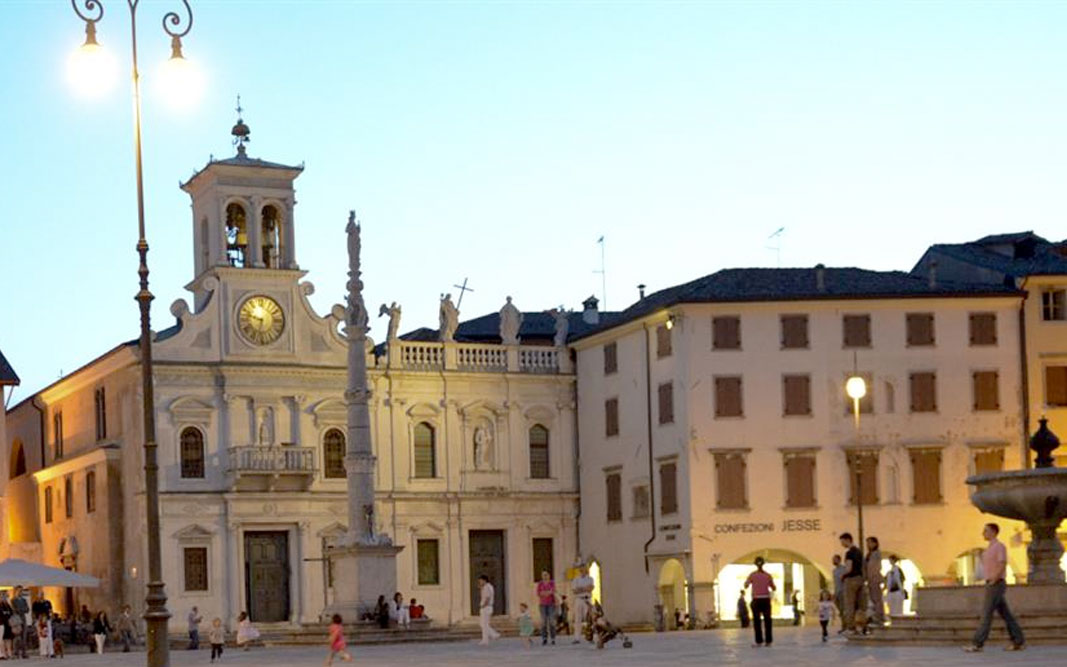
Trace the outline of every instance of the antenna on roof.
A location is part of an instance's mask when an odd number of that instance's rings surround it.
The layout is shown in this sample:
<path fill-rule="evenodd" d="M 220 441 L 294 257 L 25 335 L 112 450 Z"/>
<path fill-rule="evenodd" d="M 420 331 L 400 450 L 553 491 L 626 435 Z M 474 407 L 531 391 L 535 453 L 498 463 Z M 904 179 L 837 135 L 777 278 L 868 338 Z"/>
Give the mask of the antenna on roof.
<path fill-rule="evenodd" d="M 775 231 L 766 239 L 774 244 L 765 246 L 766 249 L 773 250 L 776 252 L 776 264 L 779 269 L 781 266 L 781 256 L 780 252 L 781 248 L 781 235 L 785 232 L 785 227 L 783 226 Z"/>
<path fill-rule="evenodd" d="M 602 281 L 602 300 L 605 310 L 607 310 L 606 287 L 606 273 L 605 250 L 605 236 L 601 235 L 597 242 L 600 246 L 601 252 L 601 268 L 598 270 L 594 270 L 593 273 L 601 275 Z"/>

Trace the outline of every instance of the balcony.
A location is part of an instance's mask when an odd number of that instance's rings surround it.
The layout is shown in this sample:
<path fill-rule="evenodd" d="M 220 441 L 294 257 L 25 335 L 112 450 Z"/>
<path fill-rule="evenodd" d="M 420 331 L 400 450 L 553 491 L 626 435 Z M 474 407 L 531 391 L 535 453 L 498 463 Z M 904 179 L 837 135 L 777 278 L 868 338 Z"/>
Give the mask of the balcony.
<path fill-rule="evenodd" d="M 395 340 L 389 343 L 390 348 L 387 357 L 379 360 L 379 366 L 408 371 L 427 371 L 431 372 L 454 371 L 474 373 L 571 374 L 573 370 L 566 348 L 539 346 L 428 342 Z"/>
<path fill-rule="evenodd" d="M 235 489 L 251 491 L 306 490 L 314 478 L 317 469 L 315 448 L 281 444 L 268 446 L 249 445 L 229 447 L 229 466 L 228 471 L 232 476 Z"/>

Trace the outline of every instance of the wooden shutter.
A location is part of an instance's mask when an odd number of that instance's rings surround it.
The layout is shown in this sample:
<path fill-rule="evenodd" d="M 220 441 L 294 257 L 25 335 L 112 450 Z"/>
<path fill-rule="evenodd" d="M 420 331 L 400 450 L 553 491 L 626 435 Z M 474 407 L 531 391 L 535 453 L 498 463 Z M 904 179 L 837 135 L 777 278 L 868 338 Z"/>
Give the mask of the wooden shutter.
<path fill-rule="evenodd" d="M 419 585 L 439 585 L 440 581 L 439 554 L 439 541 L 435 539 L 417 539 L 416 543 L 417 559 L 417 576 Z"/>
<path fill-rule="evenodd" d="M 665 383 L 658 386 L 658 416 L 659 424 L 673 423 L 674 419 L 673 406 L 673 383 Z"/>
<path fill-rule="evenodd" d="M 89 471 L 86 475 L 86 512 L 91 513 L 95 511 L 96 507 L 96 475 L 95 471 Z"/>
<path fill-rule="evenodd" d="M 811 415 L 810 375 L 787 375 L 783 377 L 784 401 L 784 415 Z"/>
<path fill-rule="evenodd" d="M 844 347 L 870 347 L 871 341 L 870 315 L 845 315 L 843 318 L 843 343 Z"/>
<path fill-rule="evenodd" d="M 913 503 L 918 504 L 929 504 L 940 503 L 942 499 L 940 478 L 941 456 L 940 450 L 913 450 L 910 455 L 913 471 Z"/>
<path fill-rule="evenodd" d="M 713 349 L 719 350 L 732 349 L 738 349 L 741 347 L 740 328 L 740 318 L 737 316 L 721 316 L 712 318 L 713 342 Z"/>
<path fill-rule="evenodd" d="M 662 358 L 672 355 L 672 331 L 664 325 L 659 325 L 656 329 L 657 353 L 657 358 Z"/>
<path fill-rule="evenodd" d="M 721 509 L 742 509 L 747 507 L 746 478 L 746 468 L 745 455 L 741 453 L 717 453 L 715 457 L 717 489 L 717 507 Z"/>
<path fill-rule="evenodd" d="M 805 315 L 784 315 L 780 317 L 781 325 L 781 346 L 784 348 L 807 348 L 809 345 L 808 330 L 808 317 Z"/>
<path fill-rule="evenodd" d="M 533 569 L 533 579 L 534 583 L 541 581 L 541 572 L 546 571 L 555 579 L 553 556 L 553 538 L 532 538 L 532 545 Z"/>
<path fill-rule="evenodd" d="M 1003 471 L 1004 463 L 1004 448 L 997 448 L 977 452 L 974 456 L 975 474 L 983 474 Z"/>
<path fill-rule="evenodd" d="M 53 505 L 54 501 L 53 494 L 53 488 L 49 486 L 44 489 L 44 509 L 45 523 L 53 523 Z"/>
<path fill-rule="evenodd" d="M 632 518 L 644 518 L 649 516 L 650 508 L 649 487 L 645 485 L 634 486 L 632 491 L 633 499 Z"/>
<path fill-rule="evenodd" d="M 64 505 L 66 518 L 73 518 L 73 513 L 74 500 L 73 493 L 73 479 L 69 476 L 64 479 Z"/>
<path fill-rule="evenodd" d="M 621 476 L 617 473 L 613 473 L 606 476 L 607 512 L 607 521 L 620 521 L 622 518 L 621 503 Z"/>
<path fill-rule="evenodd" d="M 611 342 L 603 346 L 604 360 L 604 375 L 616 373 L 618 368 L 617 363 L 617 342 Z"/>
<path fill-rule="evenodd" d="M 864 505 L 878 504 L 878 452 L 867 451 L 849 452 L 846 459 L 848 468 L 850 489 L 850 504 L 855 505 L 857 496 L 857 475 L 862 488 L 862 500 Z"/>
<path fill-rule="evenodd" d="M 974 402 L 973 406 L 975 411 L 999 410 L 999 400 L 998 373 L 995 371 L 979 371 L 973 373 L 973 394 Z"/>
<path fill-rule="evenodd" d="M 414 448 L 415 478 L 432 478 L 436 477 L 435 444 L 435 435 L 434 428 L 426 422 L 420 422 L 414 428 Z"/>
<path fill-rule="evenodd" d="M 743 415 L 742 389 L 742 377 L 715 377 L 715 413 L 717 417 L 735 417 Z"/>
<path fill-rule="evenodd" d="M 936 375 L 932 372 L 922 372 L 910 374 L 911 406 L 911 412 L 932 412 L 937 410 L 936 389 Z"/>
<path fill-rule="evenodd" d="M 618 398 L 613 398 L 605 400 L 605 436 L 616 436 L 619 432 L 619 425 L 618 402 Z"/>
<path fill-rule="evenodd" d="M 661 515 L 664 515 L 676 513 L 678 509 L 677 494 L 677 465 L 673 462 L 660 464 Z"/>
<path fill-rule="evenodd" d="M 979 345 L 996 345 L 997 341 L 997 322 L 995 313 L 972 313 L 969 317 L 969 335 L 970 345 L 974 346 Z"/>
<path fill-rule="evenodd" d="M 910 313 L 906 315 L 906 325 L 907 345 L 912 346 L 926 346 L 935 344 L 934 323 L 934 315 L 929 313 Z"/>
<path fill-rule="evenodd" d="M 791 508 L 808 507 L 814 507 L 816 503 L 815 494 L 815 454 L 805 454 L 803 455 L 788 455 L 785 460 L 785 467 L 787 487 L 786 498 L 786 506 Z"/>
<path fill-rule="evenodd" d="M 1067 366 L 1048 366 L 1046 369 L 1046 404 L 1052 406 L 1062 406 L 1067 405 Z"/>

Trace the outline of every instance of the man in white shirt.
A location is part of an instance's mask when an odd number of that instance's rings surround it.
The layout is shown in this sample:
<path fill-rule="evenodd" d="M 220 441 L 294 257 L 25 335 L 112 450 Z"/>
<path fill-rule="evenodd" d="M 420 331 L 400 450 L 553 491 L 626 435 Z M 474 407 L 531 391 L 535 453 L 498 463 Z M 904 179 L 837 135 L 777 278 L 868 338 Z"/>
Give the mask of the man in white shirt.
<path fill-rule="evenodd" d="M 572 643 L 576 644 L 580 642 L 583 630 L 583 626 L 587 620 L 587 616 L 591 607 L 591 598 L 595 583 L 593 579 L 588 572 L 588 568 L 584 565 L 579 568 L 580 575 L 573 580 L 571 584 L 575 602 L 574 607 L 574 623 L 572 629 L 574 638 Z"/>
<path fill-rule="evenodd" d="M 478 580 L 480 591 L 480 624 L 482 635 L 480 645 L 487 646 L 491 639 L 496 639 L 500 637 L 500 633 L 494 630 L 490 625 L 490 620 L 493 613 L 495 588 L 490 584 L 487 576 L 483 574 L 479 576 Z"/>
<path fill-rule="evenodd" d="M 987 523 L 983 529 L 983 537 L 989 542 L 988 546 L 983 552 L 981 558 L 982 571 L 986 584 L 980 624 L 974 636 L 973 643 L 963 650 L 970 652 L 981 652 L 990 632 L 994 610 L 998 612 L 1005 622 L 1012 643 L 1005 649 L 1010 651 L 1021 650 L 1026 646 L 1023 631 L 1011 612 L 1005 598 L 1007 554 L 1005 545 L 997 539 L 1000 527 L 995 523 Z"/>

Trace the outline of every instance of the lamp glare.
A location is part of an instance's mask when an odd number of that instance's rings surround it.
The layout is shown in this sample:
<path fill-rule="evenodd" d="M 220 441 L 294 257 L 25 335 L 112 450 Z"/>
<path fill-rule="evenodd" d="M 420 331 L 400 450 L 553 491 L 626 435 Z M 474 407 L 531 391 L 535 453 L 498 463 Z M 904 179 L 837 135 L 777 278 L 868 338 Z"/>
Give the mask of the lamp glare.
<path fill-rule="evenodd" d="M 79 96 L 87 98 L 100 98 L 106 95 L 114 86 L 117 80 L 115 62 L 111 54 L 94 41 L 87 42 L 72 53 L 67 62 L 67 75 L 69 84 Z"/>
<path fill-rule="evenodd" d="M 849 377 L 846 383 L 846 392 L 849 397 L 854 400 L 858 400 L 864 398 L 867 392 L 866 382 L 862 377 L 858 376 Z"/>
<path fill-rule="evenodd" d="M 195 108 L 200 101 L 203 91 L 203 77 L 198 67 L 187 59 L 180 55 L 174 55 L 162 64 L 159 70 L 155 87 L 159 95 L 163 98 L 170 109 L 178 111 L 185 111 Z"/>

